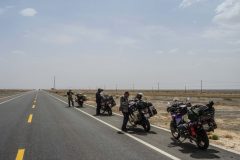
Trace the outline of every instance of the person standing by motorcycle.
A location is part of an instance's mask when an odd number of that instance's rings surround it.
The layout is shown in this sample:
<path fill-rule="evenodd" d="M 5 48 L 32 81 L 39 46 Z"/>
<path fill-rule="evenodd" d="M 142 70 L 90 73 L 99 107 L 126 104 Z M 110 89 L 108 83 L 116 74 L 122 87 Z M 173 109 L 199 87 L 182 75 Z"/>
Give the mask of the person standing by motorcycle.
<path fill-rule="evenodd" d="M 143 93 L 137 93 L 137 94 L 134 100 L 134 101 L 138 102 L 136 101 L 142 101 Z"/>
<path fill-rule="evenodd" d="M 71 107 L 71 103 L 74 108 L 74 104 L 73 97 L 74 93 L 70 90 L 67 92 L 68 99 L 68 103 L 69 107 Z"/>
<path fill-rule="evenodd" d="M 101 92 L 102 94 L 103 89 L 99 88 L 97 92 L 96 93 L 96 105 L 97 103 L 96 112 L 96 116 L 100 115 L 100 111 L 101 107 L 102 97 Z"/>
<path fill-rule="evenodd" d="M 128 120 L 129 120 L 129 107 L 128 109 L 129 105 L 129 99 L 128 101 L 129 96 L 129 92 L 127 90 L 122 97 L 120 99 L 120 106 L 119 111 L 122 111 L 123 116 L 123 120 L 122 129 L 121 127 L 122 131 L 127 131 L 127 128 L 126 128 Z"/>

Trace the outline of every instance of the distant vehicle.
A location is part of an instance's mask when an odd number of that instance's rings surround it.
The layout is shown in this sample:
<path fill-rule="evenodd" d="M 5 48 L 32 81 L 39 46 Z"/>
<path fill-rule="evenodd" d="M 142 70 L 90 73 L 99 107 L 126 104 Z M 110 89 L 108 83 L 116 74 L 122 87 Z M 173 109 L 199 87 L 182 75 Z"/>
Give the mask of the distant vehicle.
<path fill-rule="evenodd" d="M 83 107 L 83 103 L 87 100 L 86 95 L 78 94 L 76 94 L 75 101 L 76 102 L 78 103 L 77 109 L 79 107 Z"/>
<path fill-rule="evenodd" d="M 112 107 L 116 106 L 116 103 L 113 97 L 108 95 L 104 95 L 102 96 L 101 109 L 99 109 L 103 112 L 100 114 L 104 114 L 106 111 L 110 117 L 112 114 Z"/>
<path fill-rule="evenodd" d="M 208 148 L 209 144 L 209 139 L 206 132 L 213 131 L 217 128 L 217 126 L 214 119 L 215 110 L 213 106 L 213 103 L 210 104 L 210 103 L 204 106 L 202 105 L 198 105 L 192 106 L 191 103 L 185 103 L 177 101 L 172 102 L 174 103 L 168 105 L 167 111 L 171 113 L 172 120 L 171 120 L 170 124 L 170 128 L 173 138 L 175 139 L 182 143 L 186 138 L 190 139 L 190 142 L 194 141 L 200 149 L 204 150 Z M 186 114 L 188 116 L 187 120 L 183 118 Z M 185 139 L 181 141 L 180 141 L 180 137 Z"/>
<path fill-rule="evenodd" d="M 130 101 L 129 106 L 129 113 L 130 111 L 129 118 L 129 122 L 134 128 L 137 125 L 141 125 L 147 133 L 148 132 L 151 130 L 150 123 L 148 119 L 153 116 L 157 114 L 157 110 L 155 108 L 152 104 L 152 103 L 141 101 L 137 101 L 137 102 L 133 100 L 134 101 Z"/>

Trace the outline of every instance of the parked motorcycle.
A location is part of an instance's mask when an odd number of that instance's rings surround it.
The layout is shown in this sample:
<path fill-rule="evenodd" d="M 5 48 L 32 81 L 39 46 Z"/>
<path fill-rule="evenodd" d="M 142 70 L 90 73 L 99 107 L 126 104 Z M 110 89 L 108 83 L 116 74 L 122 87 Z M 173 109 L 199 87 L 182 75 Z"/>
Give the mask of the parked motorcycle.
<path fill-rule="evenodd" d="M 170 128 L 173 138 L 179 141 L 180 142 L 182 142 L 186 139 L 190 139 L 190 142 L 194 141 L 197 145 L 199 148 L 203 150 L 208 148 L 209 144 L 209 140 L 207 134 L 208 131 L 213 131 L 215 130 L 217 126 L 214 120 L 214 115 L 215 111 L 212 103 L 211 105 L 207 104 L 206 106 L 198 105 L 192 106 L 191 103 L 185 103 L 177 101 L 176 103 L 176 101 L 170 105 L 167 109 L 167 111 L 171 113 L 172 120 L 171 120 L 170 124 Z M 187 120 L 183 117 L 187 114 Z M 180 141 L 180 137 L 185 139 L 181 141 Z"/>
<path fill-rule="evenodd" d="M 81 94 L 77 94 L 76 93 L 75 102 L 79 103 L 78 104 L 77 108 L 82 107 L 83 107 L 83 103 L 87 100 L 86 96 Z"/>
<path fill-rule="evenodd" d="M 116 106 L 116 103 L 113 97 L 111 96 L 106 95 L 102 96 L 102 98 L 101 109 L 99 109 L 103 112 L 100 114 L 104 114 L 106 111 L 110 117 L 112 114 L 112 107 Z"/>
<path fill-rule="evenodd" d="M 141 125 L 147 133 L 148 132 L 149 132 L 151 128 L 150 123 L 148 119 L 153 116 L 157 114 L 157 111 L 152 104 L 152 103 L 140 101 L 136 102 L 134 101 L 130 101 L 129 104 L 129 113 L 130 111 L 129 118 L 129 123 L 134 127 L 138 125 Z"/>

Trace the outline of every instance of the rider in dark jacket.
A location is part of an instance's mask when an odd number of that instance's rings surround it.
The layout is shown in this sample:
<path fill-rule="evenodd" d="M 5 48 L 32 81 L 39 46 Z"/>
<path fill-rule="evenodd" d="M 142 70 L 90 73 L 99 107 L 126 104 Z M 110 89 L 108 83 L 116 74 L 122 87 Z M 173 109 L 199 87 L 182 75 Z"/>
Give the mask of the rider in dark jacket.
<path fill-rule="evenodd" d="M 99 88 L 96 94 L 96 105 L 97 103 L 96 111 L 96 115 L 100 115 L 101 104 L 102 100 L 101 92 L 104 90 Z"/>
<path fill-rule="evenodd" d="M 127 131 L 127 130 L 126 126 L 129 119 L 129 107 L 128 109 L 129 103 L 128 99 L 129 97 L 129 92 L 125 92 L 124 94 L 120 99 L 120 106 L 119 110 L 123 112 L 122 113 L 124 117 L 123 118 L 123 122 L 121 130 L 122 128 L 122 131 Z"/>
<path fill-rule="evenodd" d="M 74 93 L 71 91 L 73 90 L 70 90 L 67 92 L 68 102 L 69 107 L 71 107 L 71 103 L 73 107 L 74 105 L 73 97 Z"/>

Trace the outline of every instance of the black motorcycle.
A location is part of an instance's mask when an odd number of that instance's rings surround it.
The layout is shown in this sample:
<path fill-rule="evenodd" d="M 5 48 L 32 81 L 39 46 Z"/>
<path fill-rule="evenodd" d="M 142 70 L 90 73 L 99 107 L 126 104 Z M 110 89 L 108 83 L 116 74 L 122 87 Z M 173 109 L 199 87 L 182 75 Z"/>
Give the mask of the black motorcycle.
<path fill-rule="evenodd" d="M 110 117 L 112 114 L 112 107 L 116 106 L 116 103 L 113 97 L 113 96 L 104 95 L 102 98 L 101 106 L 100 110 L 103 112 L 100 114 L 104 114 L 106 111 Z"/>
<path fill-rule="evenodd" d="M 136 102 L 134 101 L 130 101 L 129 106 L 129 123 L 134 127 L 138 125 L 141 125 L 147 133 L 148 132 L 149 132 L 151 128 L 150 123 L 148 119 L 153 116 L 157 114 L 157 111 L 152 104 L 152 103 L 145 102 L 141 101 Z"/>
<path fill-rule="evenodd" d="M 79 103 L 78 104 L 77 108 L 82 107 L 83 107 L 83 103 L 87 100 L 86 96 L 81 94 L 77 94 L 76 93 L 75 102 Z"/>
<path fill-rule="evenodd" d="M 171 113 L 172 119 L 170 123 L 170 128 L 173 138 L 179 141 L 180 142 L 182 142 L 186 139 L 190 139 L 190 142 L 194 141 L 197 145 L 199 148 L 203 150 L 208 148 L 209 144 L 209 139 L 207 135 L 208 130 L 209 131 L 215 131 L 213 130 L 217 128 L 217 126 L 214 120 L 214 115 L 215 111 L 213 107 L 213 104 L 208 104 L 205 106 L 199 105 L 191 106 L 191 103 L 173 102 L 167 109 L 167 111 Z M 183 119 L 184 115 L 188 115 L 188 120 Z M 181 141 L 180 141 L 180 137 L 185 138 Z M 205 126 L 207 125 L 208 127 Z"/>

